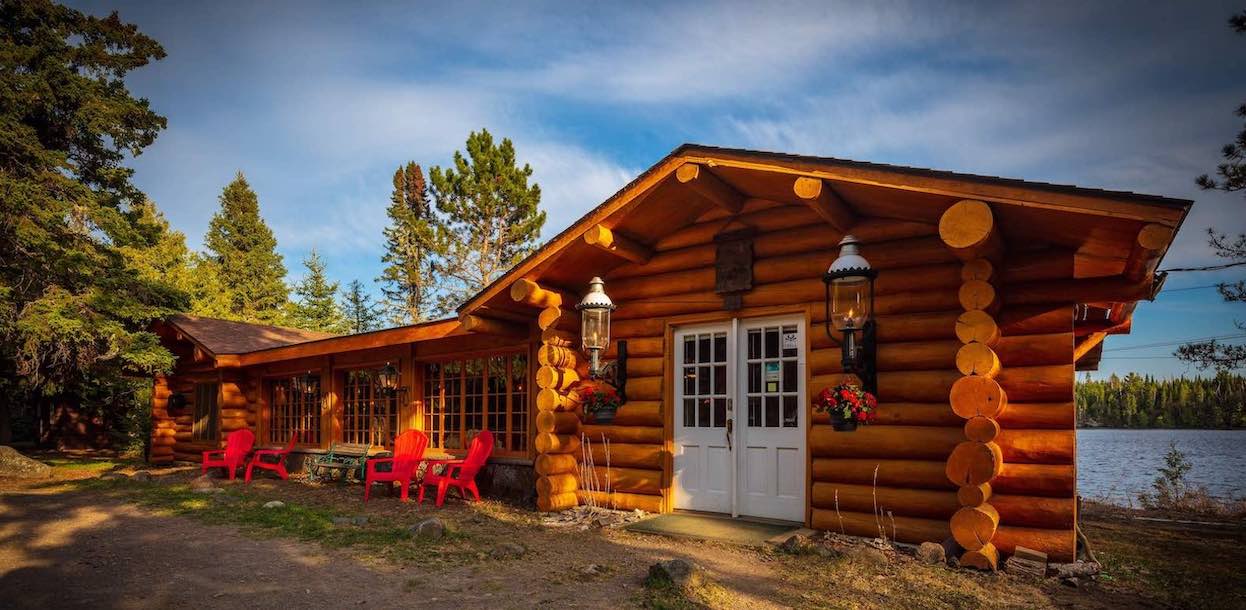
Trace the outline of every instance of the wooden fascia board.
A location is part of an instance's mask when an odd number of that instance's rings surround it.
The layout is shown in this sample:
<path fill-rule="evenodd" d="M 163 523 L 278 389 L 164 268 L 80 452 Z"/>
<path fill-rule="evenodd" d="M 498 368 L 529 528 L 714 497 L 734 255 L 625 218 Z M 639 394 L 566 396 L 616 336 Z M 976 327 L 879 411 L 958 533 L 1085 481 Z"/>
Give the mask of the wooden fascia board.
<path fill-rule="evenodd" d="M 293 359 L 326 355 L 343 352 L 391 346 L 397 344 L 410 343 L 441 338 L 458 334 L 464 334 L 457 319 L 450 319 L 432 323 L 340 337 L 335 337 L 242 354 L 238 356 L 238 366 L 248 366 Z"/>
<path fill-rule="evenodd" d="M 1018 186 L 1009 186 L 975 183 L 971 178 L 955 179 L 930 176 L 915 176 L 880 169 L 850 168 L 819 169 L 811 168 L 795 168 L 778 164 L 719 157 L 690 155 L 682 158 L 687 162 L 788 175 L 814 177 L 827 180 L 940 195 L 959 199 L 978 198 L 1006 204 L 1055 210 L 1073 213 L 1123 218 L 1178 227 L 1189 210 L 1117 200 L 1109 196 L 1099 197 L 1066 193 L 1054 193 Z M 1023 191 L 1033 196 L 1020 197 Z"/>

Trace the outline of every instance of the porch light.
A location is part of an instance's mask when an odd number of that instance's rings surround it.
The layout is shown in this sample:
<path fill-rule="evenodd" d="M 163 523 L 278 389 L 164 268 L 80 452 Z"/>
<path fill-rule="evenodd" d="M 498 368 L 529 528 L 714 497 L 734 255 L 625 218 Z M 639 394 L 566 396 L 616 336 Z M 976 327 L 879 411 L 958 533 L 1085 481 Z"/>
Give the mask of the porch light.
<path fill-rule="evenodd" d="M 395 393 L 399 390 L 400 378 L 399 371 L 389 362 L 388 362 L 377 372 L 377 382 L 380 389 L 391 394 Z"/>
<path fill-rule="evenodd" d="M 309 369 L 305 374 L 295 376 L 292 380 L 292 388 L 295 392 L 307 395 L 313 394 L 318 390 L 317 385 L 318 377 L 314 375 Z"/>
<path fill-rule="evenodd" d="M 825 306 L 826 310 L 825 329 L 828 336 L 834 340 L 833 327 L 842 333 L 841 349 L 843 370 L 859 377 L 865 390 L 873 393 L 877 392 L 875 359 L 876 347 L 874 313 L 874 283 L 877 273 L 860 253 L 859 248 L 860 241 L 852 235 L 847 235 L 840 241 L 840 254 L 827 270 L 823 278 L 826 288 Z"/>
<path fill-rule="evenodd" d="M 610 321 L 611 313 L 616 307 L 604 290 L 604 281 L 599 277 L 594 277 L 590 282 L 590 288 L 576 308 L 580 312 L 582 324 L 581 329 L 582 348 L 590 354 L 590 374 L 595 378 L 601 374 L 600 356 L 609 346 Z"/>
<path fill-rule="evenodd" d="M 609 346 L 610 338 L 610 322 L 612 311 L 617 308 L 604 290 L 604 281 L 599 277 L 594 277 L 590 282 L 589 291 L 576 306 L 581 315 L 581 334 L 582 348 L 590 355 L 590 377 L 594 379 L 602 379 L 612 384 L 617 391 L 621 401 L 626 402 L 626 383 L 627 341 L 618 341 L 617 359 L 610 363 L 601 363 L 601 356 Z"/>

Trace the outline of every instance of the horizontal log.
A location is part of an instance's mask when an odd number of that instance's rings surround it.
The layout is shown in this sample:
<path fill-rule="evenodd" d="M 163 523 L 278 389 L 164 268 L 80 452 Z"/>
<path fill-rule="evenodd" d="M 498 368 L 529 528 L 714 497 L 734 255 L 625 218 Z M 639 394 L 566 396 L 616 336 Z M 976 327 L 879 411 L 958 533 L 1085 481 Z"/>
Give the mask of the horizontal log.
<path fill-rule="evenodd" d="M 549 433 L 540 433 L 535 436 L 534 446 L 539 454 L 551 453 L 564 454 L 579 453 L 581 440 L 578 435 L 564 435 Z"/>
<path fill-rule="evenodd" d="M 575 413 L 571 412 L 560 412 L 543 410 L 537 412 L 536 421 L 536 428 L 538 432 L 545 432 L 561 434 L 579 434 L 581 425 L 579 416 Z"/>
<path fill-rule="evenodd" d="M 965 552 L 960 559 L 960 565 L 970 568 L 987 571 L 996 571 L 999 563 L 999 550 L 992 544 L 986 544 L 982 548 Z"/>
<path fill-rule="evenodd" d="M 538 328 L 543 331 L 552 328 L 556 328 L 564 319 L 564 313 L 571 313 L 566 311 L 559 307 L 546 307 L 539 312 L 537 319 Z"/>
<path fill-rule="evenodd" d="M 583 234 L 583 238 L 586 243 L 633 263 L 644 264 L 653 256 L 653 250 L 647 246 L 623 235 L 603 225 L 598 224 L 591 227 Z"/>
<path fill-rule="evenodd" d="M 617 410 L 613 424 L 617 426 L 651 426 L 662 427 L 661 401 L 643 401 L 630 399 Z"/>
<path fill-rule="evenodd" d="M 1006 410 L 996 418 L 1003 428 L 1025 429 L 1072 429 L 1075 424 L 1076 407 L 1073 401 L 1067 402 L 1039 403 L 1018 403 L 1010 402 Z"/>
<path fill-rule="evenodd" d="M 995 443 L 987 443 L 971 441 L 958 443 L 947 459 L 946 469 L 948 480 L 958 485 L 976 485 L 991 482 L 1002 469 L 1003 461 L 1002 449 Z"/>
<path fill-rule="evenodd" d="M 1173 229 L 1159 224 L 1146 224 L 1138 233 L 1124 267 L 1122 274 L 1128 280 L 1137 282 L 1149 278 L 1157 266 L 1160 255 L 1173 236 Z"/>
<path fill-rule="evenodd" d="M 958 202 L 947 209 L 940 217 L 939 226 L 940 237 L 950 250 L 963 260 L 968 261 L 977 258 L 987 258 L 997 260 L 1003 255 L 1003 245 L 990 206 L 982 201 L 966 199 Z"/>
<path fill-rule="evenodd" d="M 1003 428 L 996 442 L 1000 447 L 1005 461 L 1009 462 L 1039 464 L 1074 464 L 1076 435 L 1074 430 L 1024 430 Z"/>
<path fill-rule="evenodd" d="M 1000 424 L 995 420 L 991 418 L 980 416 L 976 416 L 965 421 L 964 429 L 966 438 L 972 441 L 987 443 L 996 440 L 1001 430 Z"/>
<path fill-rule="evenodd" d="M 927 460 L 863 459 L 812 458 L 812 481 L 819 482 L 844 483 L 866 485 L 878 484 L 889 487 L 923 489 L 954 490 L 955 486 L 947 480 L 944 461 Z"/>
<path fill-rule="evenodd" d="M 736 222 L 754 227 L 763 235 L 797 227 L 806 227 L 813 225 L 820 230 L 823 243 L 831 233 L 814 213 L 804 206 L 780 206 L 780 207 L 735 215 Z M 666 251 L 706 244 L 712 244 L 713 237 L 723 229 L 723 223 L 720 219 L 706 222 L 700 222 L 675 230 L 659 239 L 654 246 L 658 253 L 645 265 L 636 267 L 645 267 L 653 265 L 661 259 Z"/>
<path fill-rule="evenodd" d="M 655 337 L 621 337 L 628 342 L 628 350 L 629 359 L 636 357 L 643 357 L 664 356 L 663 337 L 657 336 Z M 617 357 L 617 346 L 620 340 L 613 340 L 606 351 L 605 359 L 613 359 Z M 617 332 L 619 327 L 615 326 L 612 332 Z"/>
<path fill-rule="evenodd" d="M 627 360 L 627 372 L 630 377 L 634 376 L 637 377 L 660 376 L 663 374 L 665 358 L 661 357 L 632 357 L 629 350 L 629 357 Z"/>
<path fill-rule="evenodd" d="M 537 408 L 541 411 L 568 411 L 573 410 L 578 407 L 579 403 L 578 395 L 573 392 L 563 392 L 550 388 L 544 388 L 539 391 L 537 395 Z"/>
<path fill-rule="evenodd" d="M 962 418 L 967 419 L 977 416 L 982 416 L 994 418 L 1006 410 L 1010 398 L 997 381 L 988 377 L 971 376 L 957 378 L 948 392 L 951 409 Z"/>
<path fill-rule="evenodd" d="M 816 482 L 812 484 L 811 505 L 816 509 L 834 510 L 837 504 L 840 511 L 867 512 L 880 511 L 884 514 L 889 512 L 897 516 L 915 517 L 937 519 L 949 519 L 960 507 L 956 494 L 952 491 L 901 488 L 821 482 Z"/>
<path fill-rule="evenodd" d="M 460 321 L 463 330 L 471 333 L 491 335 L 519 337 L 527 334 L 527 326 L 512 321 L 486 317 L 472 314 L 461 316 Z"/>
<path fill-rule="evenodd" d="M 879 371 L 892 371 L 923 370 L 947 368 L 956 356 L 960 343 L 953 340 L 938 340 L 936 341 L 918 341 L 891 343 L 880 342 L 877 347 L 876 363 Z M 835 348 L 815 349 L 810 353 L 809 362 L 811 373 L 817 375 L 841 372 L 842 350 Z"/>
<path fill-rule="evenodd" d="M 1066 279 L 1074 277 L 1074 252 L 1070 250 L 1043 249 L 1023 252 L 1010 252 L 1006 262 L 1001 271 L 1002 284 L 1048 280 Z"/>
<path fill-rule="evenodd" d="M 1004 367 L 1038 366 L 1071 363 L 1074 344 L 1074 336 L 1071 327 L 1068 332 L 1033 335 L 1007 335 L 1000 337 L 993 348 Z"/>
<path fill-rule="evenodd" d="M 660 444 L 611 444 L 607 446 L 600 443 L 591 443 L 590 452 L 594 465 L 600 467 L 606 466 L 655 470 L 662 470 L 665 452 Z"/>
<path fill-rule="evenodd" d="M 662 398 L 662 376 L 652 376 L 650 377 L 641 377 L 631 378 L 627 379 L 626 392 L 629 401 L 633 399 L 641 401 L 660 401 Z"/>
<path fill-rule="evenodd" d="M 1075 373 L 1074 366 L 1070 361 L 1068 364 L 1024 367 L 1005 367 L 996 378 L 1007 394 L 1010 401 L 1031 402 L 1045 402 L 1068 401 L 1073 399 Z"/>
<path fill-rule="evenodd" d="M 971 280 L 961 284 L 958 290 L 958 299 L 963 309 L 967 311 L 978 310 L 993 312 L 997 310 L 1000 303 L 994 285 L 980 280 Z"/>
<path fill-rule="evenodd" d="M 575 473 L 565 473 L 538 477 L 536 484 L 537 492 L 539 496 L 554 496 L 565 493 L 574 493 L 578 488 L 578 479 Z"/>
<path fill-rule="evenodd" d="M 953 383 L 962 376 L 955 370 L 940 370 L 938 371 L 883 371 L 878 373 L 878 396 L 879 401 L 900 402 L 934 402 L 946 399 Z M 835 386 L 843 379 L 841 374 L 825 374 L 813 377 L 811 387 L 816 392 L 823 388 Z"/>
<path fill-rule="evenodd" d="M 998 476 L 991 483 L 996 492 L 1005 494 L 1068 498 L 1073 497 L 1075 489 L 1075 467 L 1071 464 L 1062 465 L 1005 463 Z"/>
<path fill-rule="evenodd" d="M 1010 306 L 1003 309 L 1000 313 L 997 320 L 1001 334 L 1005 336 L 1034 335 L 1070 332 L 1073 328 L 1073 307 L 1069 305 L 1041 305 L 1037 306 Z"/>
<path fill-rule="evenodd" d="M 578 495 L 575 493 L 562 493 L 562 494 L 543 496 L 538 494 L 537 503 L 539 512 L 556 512 L 572 508 L 579 504 Z"/>
<path fill-rule="evenodd" d="M 722 298 L 712 292 L 691 292 L 651 298 L 640 301 L 621 303 L 614 315 L 619 320 L 642 318 L 657 318 L 685 314 L 718 311 L 722 309 Z M 825 285 L 817 278 L 761 285 L 743 295 L 744 307 L 761 307 L 805 303 L 816 304 L 820 310 L 825 298 Z M 877 295 L 875 302 L 876 315 L 949 311 L 960 307 L 955 289 L 902 292 Z"/>
<path fill-rule="evenodd" d="M 961 345 L 955 356 L 956 367 L 962 375 L 975 375 L 994 378 L 1001 371 L 1001 364 L 1000 359 L 994 351 L 984 343 L 974 342 Z"/>
<path fill-rule="evenodd" d="M 966 282 L 972 280 L 991 282 L 997 279 L 997 271 L 995 266 L 990 259 L 983 258 L 975 258 L 964 263 L 961 268 L 960 275 L 961 280 Z"/>
<path fill-rule="evenodd" d="M 640 510 L 652 513 L 661 513 L 662 496 L 621 492 L 605 493 L 607 492 L 581 490 L 577 493 L 583 504 L 590 504 L 618 510 Z"/>
<path fill-rule="evenodd" d="M 1073 529 L 1050 529 L 1017 527 L 1004 525 L 999 527 L 992 542 L 1001 552 L 1011 555 L 1017 546 L 1021 546 L 1046 553 L 1050 561 L 1057 562 L 1070 562 L 1074 560 L 1076 545 L 1076 537 Z"/>
<path fill-rule="evenodd" d="M 652 495 L 660 495 L 662 487 L 662 470 L 656 470 L 629 468 L 612 466 L 608 468 L 603 465 L 597 465 L 591 469 L 592 480 L 587 468 L 581 471 L 582 487 L 599 491 L 614 491 Z"/>
<path fill-rule="evenodd" d="M 1101 277 L 1020 283 L 1009 285 L 1003 296 L 1006 306 L 1018 306 L 1048 304 L 1068 304 L 1135 301 L 1148 298 L 1151 287 L 1150 280 L 1136 281 L 1121 277 Z"/>
<path fill-rule="evenodd" d="M 957 308 L 946 311 L 876 316 L 877 341 L 884 345 L 892 343 L 952 339 L 956 338 L 954 326 L 961 312 Z M 838 348 L 837 342 L 843 339 L 839 331 L 833 331 L 834 341 L 827 337 L 823 323 L 825 319 L 825 307 L 814 306 L 812 310 L 812 320 L 816 326 L 812 331 L 811 342 L 814 349 Z"/>
<path fill-rule="evenodd" d="M 959 545 L 967 550 L 972 551 L 981 549 L 990 543 L 999 526 L 1000 518 L 999 513 L 991 503 L 985 503 L 978 506 L 962 507 L 951 516 L 950 526 L 953 537 Z"/>
<path fill-rule="evenodd" d="M 825 183 L 819 178 L 802 176 L 796 178 L 793 185 L 794 194 L 830 225 L 841 233 L 849 231 L 857 222 L 857 217 L 855 213 L 834 191 L 833 187 Z"/>
<path fill-rule="evenodd" d="M 880 529 L 888 538 L 913 545 L 923 542 L 940 542 L 949 537 L 950 528 L 947 520 L 929 519 L 884 515 L 880 518 L 868 512 L 839 511 L 819 509 L 812 509 L 811 514 L 811 526 L 816 529 L 856 536 L 875 538 L 880 537 Z"/>
<path fill-rule="evenodd" d="M 541 341 L 545 344 L 563 347 L 574 347 L 580 344 L 579 338 L 575 333 L 555 328 L 547 328 L 541 330 Z"/>
<path fill-rule="evenodd" d="M 990 500 L 993 491 L 990 483 L 983 483 L 976 485 L 970 485 L 960 486 L 957 492 L 957 497 L 960 504 L 966 507 L 978 507 Z"/>
<path fill-rule="evenodd" d="M 1022 496 L 1006 494 L 995 494 L 990 501 L 1000 515 L 1000 524 L 1005 525 L 1051 529 L 1073 529 L 1075 520 L 1075 499 L 1032 496 Z"/>
<path fill-rule="evenodd" d="M 975 342 L 990 346 L 994 345 L 1000 337 L 1000 332 L 994 317 L 985 311 L 977 310 L 970 310 L 959 314 L 955 321 L 954 331 L 957 337 L 962 343 L 967 344 Z"/>
<path fill-rule="evenodd" d="M 612 443 L 653 444 L 659 444 L 663 442 L 663 428 L 658 426 L 641 426 L 619 425 L 585 425 L 582 430 L 584 437 L 595 443 L 602 442 L 603 438 Z"/>
<path fill-rule="evenodd" d="M 959 427 L 931 427 L 868 425 L 860 427 L 853 433 L 836 432 L 831 427 L 814 424 L 810 430 L 810 451 L 813 457 L 862 459 L 867 458 L 945 460 L 957 445 L 964 440 L 963 433 Z"/>
<path fill-rule="evenodd" d="M 961 426 L 964 420 L 955 414 L 951 409 L 948 403 L 946 401 L 938 403 L 892 402 L 879 404 L 876 413 L 877 418 L 873 425 L 930 426 L 946 427 L 951 426 Z M 828 414 L 820 412 L 812 412 L 812 422 L 816 424 L 830 424 L 830 418 Z"/>
<path fill-rule="evenodd" d="M 578 469 L 578 463 L 575 455 L 565 454 L 539 454 L 534 461 L 534 468 L 538 475 L 547 476 L 558 474 L 575 473 Z"/>
<path fill-rule="evenodd" d="M 543 366 L 559 367 L 564 368 L 575 368 L 580 359 L 578 351 L 572 348 L 563 346 L 545 344 L 538 347 L 538 363 Z"/>
<path fill-rule="evenodd" d="M 551 389 L 559 391 L 566 391 L 580 379 L 574 369 L 545 366 L 541 366 L 536 373 L 536 382 L 539 387 L 545 389 Z"/>

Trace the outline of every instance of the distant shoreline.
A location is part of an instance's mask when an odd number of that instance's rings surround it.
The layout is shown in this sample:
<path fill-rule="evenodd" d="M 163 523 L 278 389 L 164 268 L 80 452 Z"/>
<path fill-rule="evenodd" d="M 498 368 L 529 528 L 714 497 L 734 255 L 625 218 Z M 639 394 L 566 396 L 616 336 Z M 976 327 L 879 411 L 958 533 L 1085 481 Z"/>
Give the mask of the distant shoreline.
<path fill-rule="evenodd" d="M 1076 430 L 1111 430 L 1132 431 L 1155 430 L 1184 431 L 1246 431 L 1246 428 L 1241 427 L 1229 428 L 1204 428 L 1182 427 L 1125 427 L 1099 426 L 1088 424 L 1078 424 Z"/>

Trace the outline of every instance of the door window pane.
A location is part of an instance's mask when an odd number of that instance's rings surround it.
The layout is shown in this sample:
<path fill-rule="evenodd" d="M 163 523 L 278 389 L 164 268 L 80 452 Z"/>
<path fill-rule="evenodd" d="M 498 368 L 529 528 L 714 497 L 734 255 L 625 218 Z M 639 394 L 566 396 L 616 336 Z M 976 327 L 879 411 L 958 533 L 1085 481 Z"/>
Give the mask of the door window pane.
<path fill-rule="evenodd" d="M 685 398 L 683 401 L 683 425 L 686 427 L 696 427 L 696 401 L 692 398 Z"/>
<path fill-rule="evenodd" d="M 687 336 L 684 340 L 684 350 L 683 363 L 687 364 L 696 363 L 696 344 L 695 337 L 691 336 Z"/>
<path fill-rule="evenodd" d="M 711 422 L 710 417 L 711 400 L 708 398 L 699 399 L 698 406 L 698 427 L 709 427 Z"/>
<path fill-rule="evenodd" d="M 727 344 L 725 333 L 719 333 L 714 336 L 714 362 L 726 362 Z"/>
<path fill-rule="evenodd" d="M 765 330 L 765 358 L 775 358 L 779 356 L 779 344 L 780 340 L 779 333 L 777 328 L 769 328 Z"/>
<path fill-rule="evenodd" d="M 797 404 L 797 396 L 793 395 L 786 395 L 782 397 L 783 401 L 783 418 L 782 427 L 798 427 L 799 419 Z"/>
<path fill-rule="evenodd" d="M 748 425 L 752 427 L 758 427 L 762 425 L 761 406 L 761 398 L 756 396 L 748 397 Z"/>
<path fill-rule="evenodd" d="M 713 426 L 717 428 L 725 427 L 726 415 L 726 398 L 715 398 L 713 406 Z"/>
<path fill-rule="evenodd" d="M 779 396 L 765 396 L 765 427 L 779 427 Z"/>
<path fill-rule="evenodd" d="M 752 329 L 748 331 L 747 348 L 747 359 L 758 359 L 762 357 L 761 342 L 761 329 Z"/>

